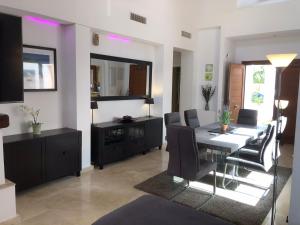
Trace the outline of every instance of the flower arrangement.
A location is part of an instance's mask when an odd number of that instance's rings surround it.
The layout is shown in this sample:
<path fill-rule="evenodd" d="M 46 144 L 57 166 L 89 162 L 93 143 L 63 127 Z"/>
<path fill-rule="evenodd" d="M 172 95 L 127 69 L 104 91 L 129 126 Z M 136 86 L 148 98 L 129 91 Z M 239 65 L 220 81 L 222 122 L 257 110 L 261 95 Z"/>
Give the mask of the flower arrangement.
<path fill-rule="evenodd" d="M 33 134 L 37 134 L 35 135 L 41 134 L 41 127 L 42 123 L 39 122 L 38 119 L 40 113 L 40 109 L 37 109 L 37 110 L 32 107 L 29 107 L 25 105 L 21 105 L 20 108 L 21 111 L 31 116 L 33 120 L 32 121 L 31 123 L 33 131 Z"/>
<path fill-rule="evenodd" d="M 207 86 L 202 86 L 202 94 L 204 98 L 206 103 L 205 108 L 206 111 L 210 110 L 209 109 L 209 102 L 211 98 L 212 98 L 215 93 L 216 89 L 216 87 L 212 87 L 211 85 L 205 85 Z"/>

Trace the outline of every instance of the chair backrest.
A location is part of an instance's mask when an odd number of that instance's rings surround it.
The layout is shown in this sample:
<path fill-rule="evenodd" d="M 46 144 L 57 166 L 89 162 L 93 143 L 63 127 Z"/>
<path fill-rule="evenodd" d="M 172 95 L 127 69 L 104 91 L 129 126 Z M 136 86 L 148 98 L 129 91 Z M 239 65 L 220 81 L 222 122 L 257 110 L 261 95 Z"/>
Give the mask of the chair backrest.
<path fill-rule="evenodd" d="M 269 135 L 267 132 L 263 141 L 263 145 L 262 149 L 260 153 L 260 161 L 261 163 L 264 167 L 267 172 L 272 166 L 273 164 L 273 154 L 275 145 L 274 140 L 275 130 L 275 126 L 269 126 L 272 128 L 268 129 L 270 130 Z M 268 130 L 266 131 L 268 132 Z"/>
<path fill-rule="evenodd" d="M 171 125 L 167 127 L 167 136 L 169 155 L 169 161 L 167 173 L 172 176 L 177 176 L 189 180 L 195 180 L 199 167 L 199 162 L 197 144 L 196 144 L 194 131 L 191 127 Z"/>
<path fill-rule="evenodd" d="M 174 112 L 170 113 L 166 113 L 164 116 L 165 124 L 166 127 L 170 125 L 179 125 L 179 126 L 181 125 L 181 121 L 180 114 L 179 112 Z"/>
<path fill-rule="evenodd" d="M 190 128 L 195 128 L 200 127 L 199 118 L 198 120 L 197 110 L 195 109 L 190 109 L 192 110 L 188 110 L 184 111 L 184 118 L 187 126 L 192 127 Z"/>
<path fill-rule="evenodd" d="M 250 125 L 255 126 L 257 125 L 257 118 L 258 114 L 257 110 L 245 109 L 240 109 L 239 111 L 237 123 L 240 124 Z"/>

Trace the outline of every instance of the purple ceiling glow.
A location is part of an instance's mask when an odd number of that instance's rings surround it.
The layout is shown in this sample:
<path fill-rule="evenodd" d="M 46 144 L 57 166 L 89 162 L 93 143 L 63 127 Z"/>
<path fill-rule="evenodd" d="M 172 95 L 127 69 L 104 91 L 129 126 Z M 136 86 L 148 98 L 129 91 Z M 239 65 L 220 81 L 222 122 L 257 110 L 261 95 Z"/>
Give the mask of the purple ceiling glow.
<path fill-rule="evenodd" d="M 107 38 L 111 40 L 114 40 L 119 41 L 124 43 L 128 43 L 131 41 L 127 38 L 125 38 L 121 36 L 113 34 L 108 34 Z"/>
<path fill-rule="evenodd" d="M 25 16 L 25 17 L 27 20 L 35 22 L 40 24 L 44 24 L 50 26 L 56 27 L 60 25 L 60 23 L 59 22 L 47 19 L 45 19 L 38 17 L 29 16 Z"/>

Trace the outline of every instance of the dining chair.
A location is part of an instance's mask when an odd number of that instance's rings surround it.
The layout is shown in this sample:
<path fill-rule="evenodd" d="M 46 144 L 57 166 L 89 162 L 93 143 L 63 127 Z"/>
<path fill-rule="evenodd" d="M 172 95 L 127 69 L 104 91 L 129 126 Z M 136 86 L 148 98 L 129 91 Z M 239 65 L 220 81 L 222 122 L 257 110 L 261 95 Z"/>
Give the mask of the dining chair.
<path fill-rule="evenodd" d="M 199 153 L 195 137 L 194 129 L 184 126 L 180 126 L 172 125 L 167 127 L 167 137 L 169 152 L 169 160 L 167 172 L 168 175 L 182 178 L 186 180 L 187 184 L 186 188 L 189 188 L 189 181 L 198 181 L 202 178 L 207 175 L 212 171 L 214 175 L 213 194 L 214 195 L 216 191 L 216 177 L 217 163 L 207 160 L 199 158 Z"/>
<path fill-rule="evenodd" d="M 184 117 L 186 125 L 192 128 L 196 128 L 200 127 L 200 123 L 198 118 L 197 111 L 196 109 L 191 109 L 189 110 L 185 110 L 184 113 Z"/>
<path fill-rule="evenodd" d="M 257 110 L 247 109 L 240 109 L 239 112 L 237 122 L 237 124 L 241 124 L 255 126 L 257 125 L 257 118 L 258 114 Z"/>
<path fill-rule="evenodd" d="M 225 187 L 225 178 L 228 164 L 234 165 L 234 172 L 233 176 L 238 176 L 238 171 L 240 167 L 253 171 L 268 172 L 272 168 L 273 164 L 274 141 L 275 126 L 271 126 L 269 134 L 266 134 L 261 143 L 260 148 L 255 150 L 251 151 L 251 149 L 247 149 L 243 148 L 233 153 L 226 157 L 224 170 L 223 181 L 223 187 Z"/>
<path fill-rule="evenodd" d="M 164 114 L 164 119 L 166 128 L 169 125 L 181 125 L 181 120 L 180 113 L 178 112 L 170 112 L 172 113 L 168 113 Z"/>
<path fill-rule="evenodd" d="M 243 147 L 240 151 L 248 151 L 250 154 L 252 149 L 252 153 L 255 153 L 256 151 L 256 155 L 258 153 L 261 148 L 262 150 L 262 145 L 263 145 L 266 139 L 267 138 L 269 137 L 272 127 L 272 125 L 270 124 L 268 124 L 267 128 L 264 132 L 264 134 L 263 134 L 256 139 L 251 141 Z"/>

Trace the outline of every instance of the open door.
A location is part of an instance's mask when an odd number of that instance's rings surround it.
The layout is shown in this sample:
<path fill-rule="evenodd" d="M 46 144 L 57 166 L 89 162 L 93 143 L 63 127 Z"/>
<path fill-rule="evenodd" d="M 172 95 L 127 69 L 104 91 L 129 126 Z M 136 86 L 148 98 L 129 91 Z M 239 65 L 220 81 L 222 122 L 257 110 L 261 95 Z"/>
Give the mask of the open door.
<path fill-rule="evenodd" d="M 228 87 L 228 99 L 229 109 L 231 112 L 231 116 L 232 122 L 236 122 L 237 120 L 238 114 L 240 109 L 243 108 L 244 98 L 244 92 L 245 72 L 245 65 L 241 64 L 230 64 L 229 68 Z"/>
<path fill-rule="evenodd" d="M 290 144 L 294 144 L 295 134 L 296 123 L 297 105 L 298 100 L 299 82 L 300 66 L 299 68 L 300 62 L 300 60 L 295 60 L 294 63 L 284 70 L 283 74 L 282 75 L 281 90 L 281 94 L 280 99 L 289 101 L 288 107 L 282 111 L 282 115 L 286 117 L 287 117 L 287 122 L 286 127 L 283 133 L 282 139 L 282 143 Z M 274 115 L 276 115 L 275 112 L 276 108 L 274 106 Z M 297 66 L 296 62 L 299 62 Z"/>

